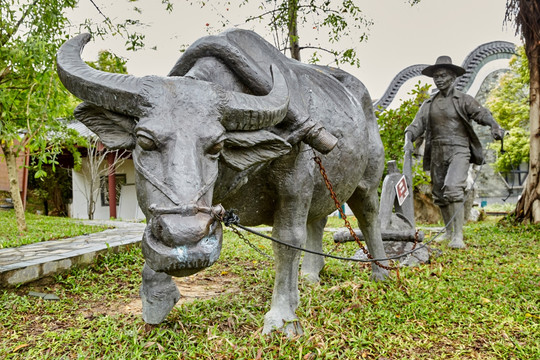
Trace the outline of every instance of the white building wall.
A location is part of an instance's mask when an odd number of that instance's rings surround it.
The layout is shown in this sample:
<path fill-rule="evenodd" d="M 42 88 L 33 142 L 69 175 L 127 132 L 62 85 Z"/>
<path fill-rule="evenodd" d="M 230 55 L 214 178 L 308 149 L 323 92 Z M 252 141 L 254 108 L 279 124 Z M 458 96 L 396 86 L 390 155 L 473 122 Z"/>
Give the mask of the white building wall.
<path fill-rule="evenodd" d="M 71 212 L 70 216 L 74 218 L 84 219 L 88 219 L 87 210 L 87 201 L 85 195 L 86 191 L 85 186 L 85 182 L 84 177 L 81 172 L 72 170 L 72 187 L 73 197 L 71 207 Z M 87 159 L 83 159 L 83 167 L 86 160 Z"/>
<path fill-rule="evenodd" d="M 122 164 L 117 167 L 116 172 L 117 175 L 122 174 L 126 174 L 126 182 L 121 191 L 120 200 L 117 205 L 117 218 L 127 220 L 143 220 L 145 217 L 138 205 L 135 189 L 135 171 L 132 159 L 126 159 Z M 71 207 L 71 217 L 83 219 L 88 219 L 87 209 L 89 196 L 85 195 L 89 192 L 89 179 L 86 179 L 83 171 L 78 171 L 72 170 L 73 200 Z M 109 219 L 109 205 L 102 205 L 101 196 L 101 191 L 99 190 L 94 193 L 95 197 L 96 206 L 94 214 L 94 219 Z M 87 158 L 84 158 L 82 165 L 84 169 L 88 166 Z M 95 185 L 99 188 L 99 183 Z"/>

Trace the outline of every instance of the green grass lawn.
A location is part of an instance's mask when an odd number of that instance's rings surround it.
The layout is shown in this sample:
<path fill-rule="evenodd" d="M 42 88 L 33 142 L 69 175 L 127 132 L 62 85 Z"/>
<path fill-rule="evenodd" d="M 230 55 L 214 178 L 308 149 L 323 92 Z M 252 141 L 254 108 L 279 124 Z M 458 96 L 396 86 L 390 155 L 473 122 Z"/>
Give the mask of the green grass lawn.
<path fill-rule="evenodd" d="M 264 314 L 269 308 L 273 284 L 272 262 L 254 251 L 229 231 L 225 231 L 224 248 L 218 263 L 193 277 L 179 280 L 192 281 L 210 292 L 210 285 L 227 284 L 222 295 L 184 303 L 173 310 L 165 322 L 157 326 L 145 325 L 136 306 L 143 260 L 139 247 L 134 247 L 125 253 L 102 256 L 94 266 L 75 270 L 50 280 L 0 291 L 0 358 L 17 359 L 347 359 L 540 359 L 540 226 L 505 226 L 490 221 L 467 225 L 465 232 L 468 249 L 450 250 L 445 243 L 432 245 L 444 252 L 427 265 L 399 270 L 399 281 L 395 273 L 390 281 L 379 283 L 370 282 L 368 265 L 329 260 L 323 270 L 321 283 L 317 285 L 300 284 L 301 303 L 297 312 L 305 332 L 302 336 L 290 340 L 279 333 L 264 337 L 261 333 Z M 61 298 L 57 301 L 47 301 L 27 295 L 30 291 L 53 293 Z M 271 253 L 269 241 L 250 237 L 255 245 Z M 356 244 L 347 243 L 340 248 L 340 255 L 352 255 Z M 328 232 L 325 236 L 326 252 L 335 247 Z"/>
<path fill-rule="evenodd" d="M 83 225 L 80 222 L 70 218 L 39 215 L 30 213 L 26 213 L 26 218 L 28 230 L 25 234 L 19 234 L 17 228 L 14 210 L 8 211 L 0 211 L 0 248 L 17 247 L 23 245 L 49 240 L 53 240 L 77 236 L 102 231 L 108 228 L 107 226 L 95 225 Z"/>

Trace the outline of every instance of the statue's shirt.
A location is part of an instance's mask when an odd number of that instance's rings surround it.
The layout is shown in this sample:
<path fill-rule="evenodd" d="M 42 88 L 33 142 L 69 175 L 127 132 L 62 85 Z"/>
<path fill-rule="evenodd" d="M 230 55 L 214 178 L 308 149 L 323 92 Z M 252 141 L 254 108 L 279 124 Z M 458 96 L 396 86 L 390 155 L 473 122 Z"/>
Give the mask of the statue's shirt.
<path fill-rule="evenodd" d="M 489 126 L 493 126 L 497 124 L 488 110 L 480 105 L 473 97 L 453 88 L 451 93 L 451 98 L 445 99 L 439 99 L 440 93 L 432 96 L 422 104 L 412 123 L 406 128 L 405 132 L 411 135 L 410 140 L 414 141 L 420 136 L 425 133 L 425 148 L 423 165 L 425 171 L 429 171 L 432 158 L 432 148 L 438 145 L 432 140 L 436 137 L 443 138 L 444 143 L 450 141 L 453 145 L 458 141 L 469 148 L 471 156 L 469 162 L 479 165 L 483 164 L 484 160 L 482 146 L 472 126 L 473 121 L 481 125 Z M 433 103 L 436 99 L 442 101 L 436 108 Z M 432 111 L 439 112 L 434 116 Z M 465 143 L 464 135 L 468 139 Z M 448 106 L 450 102 L 452 107 Z"/>
<path fill-rule="evenodd" d="M 431 105 L 430 114 L 432 136 L 432 140 L 436 143 L 443 145 L 469 146 L 469 140 L 466 129 L 456 110 L 452 101 L 452 96 L 445 97 L 439 93 L 434 99 Z"/>

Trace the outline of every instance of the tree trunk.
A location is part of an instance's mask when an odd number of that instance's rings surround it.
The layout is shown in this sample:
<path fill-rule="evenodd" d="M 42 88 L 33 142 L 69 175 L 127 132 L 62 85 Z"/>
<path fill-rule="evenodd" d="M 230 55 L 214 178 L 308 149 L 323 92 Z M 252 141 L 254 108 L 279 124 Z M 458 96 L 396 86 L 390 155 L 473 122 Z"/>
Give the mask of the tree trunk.
<path fill-rule="evenodd" d="M 27 227 L 25 218 L 25 214 L 22 200 L 20 194 L 20 189 L 18 181 L 17 166 L 17 157 L 15 153 L 11 152 L 9 148 L 3 147 L 8 173 L 10 192 L 14 207 L 16 217 L 17 225 L 18 230 L 21 234 L 27 231 Z"/>
<path fill-rule="evenodd" d="M 535 44 L 526 50 L 529 61 L 530 77 L 530 152 L 529 173 L 521 196 L 516 206 L 515 214 L 516 216 L 516 221 L 538 223 L 540 222 L 540 68 L 540 48 Z"/>
<path fill-rule="evenodd" d="M 95 205 L 94 193 L 94 189 L 93 178 L 90 184 L 89 195 L 87 201 L 87 213 L 89 221 L 94 219 Z"/>
<path fill-rule="evenodd" d="M 297 23 L 298 9 L 298 0 L 289 0 L 288 11 L 288 27 L 289 33 L 288 35 L 291 54 L 291 58 L 301 61 L 300 54 L 300 49 L 299 44 Z"/>
<path fill-rule="evenodd" d="M 111 152 L 107 154 L 108 168 L 108 184 L 109 204 L 109 208 L 110 218 L 116 219 L 117 216 L 116 211 L 116 172 L 115 168 L 116 158 L 116 152 Z"/>

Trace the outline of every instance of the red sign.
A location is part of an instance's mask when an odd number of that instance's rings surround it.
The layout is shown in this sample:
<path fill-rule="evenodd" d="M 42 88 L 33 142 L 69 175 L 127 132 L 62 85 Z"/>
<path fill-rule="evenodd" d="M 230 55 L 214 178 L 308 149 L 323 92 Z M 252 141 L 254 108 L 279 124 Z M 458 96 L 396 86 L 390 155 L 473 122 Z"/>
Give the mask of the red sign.
<path fill-rule="evenodd" d="M 403 175 L 400 179 L 395 186 L 396 194 L 398 198 L 398 202 L 400 206 L 401 206 L 409 194 L 409 192 L 405 176 Z"/>

